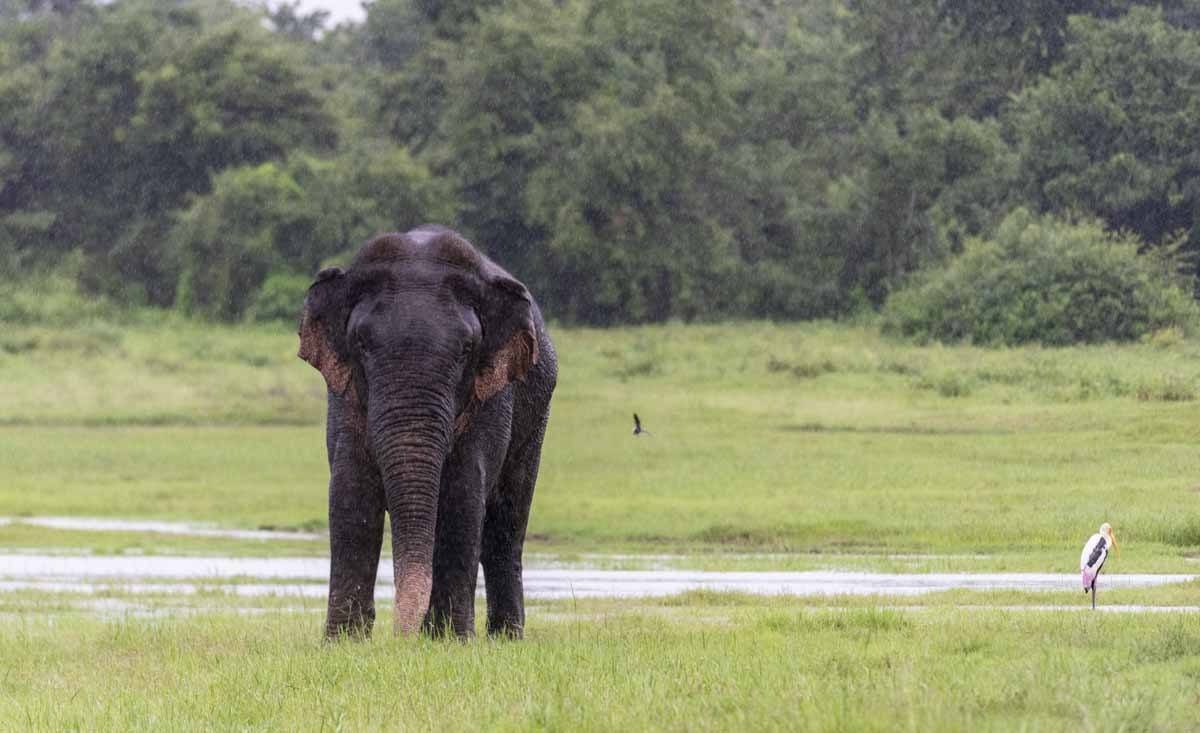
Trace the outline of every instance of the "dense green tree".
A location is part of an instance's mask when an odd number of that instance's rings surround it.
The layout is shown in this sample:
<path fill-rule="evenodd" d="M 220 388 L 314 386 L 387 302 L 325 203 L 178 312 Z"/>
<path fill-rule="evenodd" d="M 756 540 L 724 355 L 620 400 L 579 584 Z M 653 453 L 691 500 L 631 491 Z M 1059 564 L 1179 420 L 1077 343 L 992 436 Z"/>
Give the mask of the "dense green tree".
<path fill-rule="evenodd" d="M 1164 9 L 1169 19 L 1177 25 L 1195 27 L 1200 16 L 1200 2 L 1193 0 L 1008 0 L 999 3 L 992 0 L 846 0 L 844 21 L 850 36 L 860 43 L 855 86 L 863 114 L 880 113 L 905 115 L 912 108 L 932 107 L 951 117 L 964 114 L 979 118 L 997 115 L 1011 96 L 1041 78 L 1064 56 L 1072 16 L 1114 19 L 1139 6 Z"/>
<path fill-rule="evenodd" d="M 176 293 L 177 305 L 186 311 L 221 318 L 238 317 L 249 304 L 258 287 L 272 270 L 281 266 L 280 245 L 287 243 L 287 235 L 298 229 L 297 223 L 305 218 L 307 208 L 303 192 L 292 176 L 274 162 L 257 166 L 231 169 L 215 176 L 212 193 L 199 199 L 182 214 L 171 235 L 171 246 L 179 260 L 179 286 Z"/>
<path fill-rule="evenodd" d="M 384 231 L 409 229 L 427 221 L 447 221 L 453 208 L 440 185 L 402 149 L 384 145 L 355 150 L 335 159 L 322 159 L 299 153 L 284 163 L 269 162 L 254 166 L 228 168 L 214 178 L 212 192 L 194 198 L 169 232 L 170 264 L 178 274 L 175 302 L 182 310 L 225 319 L 241 317 L 256 299 L 260 288 L 272 273 L 295 276 L 276 281 L 276 291 L 284 290 L 298 278 L 309 278 L 332 258 L 344 260 L 368 238 Z M 261 305 L 259 316 L 278 317 L 278 292 L 266 298 L 270 306 Z"/>
<path fill-rule="evenodd" d="M 376 0 L 366 6 L 366 17 L 361 35 L 372 60 L 390 70 L 399 70 L 426 44 L 432 34 L 432 26 L 412 0 Z"/>
<path fill-rule="evenodd" d="M 305 13 L 301 8 L 299 0 L 285 1 L 267 8 L 266 12 L 268 20 L 275 31 L 284 35 L 295 41 L 308 42 L 315 40 L 326 28 L 330 15 L 330 11 L 320 10 Z"/>
<path fill-rule="evenodd" d="M 452 182 L 459 202 L 458 223 L 494 256 L 518 271 L 534 274 L 547 254 L 541 247 L 544 232 L 528 210 L 526 198 L 531 176 L 553 157 L 551 137 L 569 134 L 569 118 L 575 105 L 596 89 L 601 80 L 593 45 L 586 37 L 582 4 L 575 3 L 556 8 L 553 2 L 534 0 L 514 3 L 503 11 L 488 14 L 463 40 L 477 52 L 456 56 L 446 71 L 447 85 L 455 90 L 440 120 L 426 156 L 437 173 Z"/>
<path fill-rule="evenodd" d="M 886 115 L 904 119 L 910 112 L 937 106 L 947 97 L 951 64 L 947 58 L 948 47 L 946 28 L 940 23 L 935 0 L 846 0 L 843 21 L 848 36 L 857 42 L 852 65 L 852 91 L 860 119 L 865 120 L 873 116 Z"/>
<path fill-rule="evenodd" d="M 554 317 L 598 324 L 732 316 L 829 317 L 880 304 L 913 277 L 962 251 L 965 241 L 992 238 L 1005 214 L 1019 204 L 1050 213 L 1079 211 L 1100 216 L 1109 228 L 1133 230 L 1152 248 L 1182 229 L 1200 250 L 1194 214 L 1200 194 L 1200 162 L 1189 146 L 1200 131 L 1200 0 L 1018 0 L 1012 3 L 936 0 L 372 0 L 364 23 L 327 28 L 324 15 L 303 13 L 295 0 L 269 6 L 224 0 L 0 0 L 0 267 L 4 273 L 61 262 L 86 288 L 221 318 L 279 318 L 316 267 L 343 258 L 372 234 L 437 220 L 453 224 L 529 283 Z"/>
<path fill-rule="evenodd" d="M 185 194 L 205 188 L 207 174 L 237 164 L 246 164 L 284 157 L 291 148 L 333 149 L 335 144 L 333 124 L 313 90 L 307 88 L 296 62 L 282 47 L 262 44 L 262 39 L 237 27 L 226 27 L 202 37 L 161 65 L 141 72 L 137 78 L 139 92 L 127 139 L 137 171 L 155 170 L 152 191 L 139 192 L 142 199 L 163 198 L 151 204 L 154 209 L 175 207 Z"/>
<path fill-rule="evenodd" d="M 535 219 L 553 233 L 547 242 L 561 280 L 549 285 L 569 318 L 598 323 L 698 317 L 722 301 L 724 280 L 735 271 L 731 235 L 712 214 L 708 177 L 716 169 L 716 139 L 697 122 L 697 111 L 667 85 L 658 85 L 634 106 L 604 97 L 585 104 L 576 112 L 571 135 L 558 150 L 562 157 L 539 169 L 531 182 L 529 196 Z"/>
<path fill-rule="evenodd" d="M 137 105 L 139 72 L 156 61 L 156 49 L 166 29 L 161 15 L 135 13 L 119 7 L 99 11 L 96 22 L 67 40 L 59 37 L 44 67 L 45 80 L 34 102 L 40 134 L 29 138 L 29 168 L 34 172 L 21 195 L 31 204 L 57 213 L 48 243 L 59 254 L 77 248 L 83 250 L 96 266 L 88 270 L 89 276 L 99 269 L 111 271 L 107 257 L 127 223 L 140 216 L 137 189 L 154 189 L 154 171 L 137 171 L 127 139 Z M 156 277 L 156 272 L 141 272 L 141 278 Z"/>
<path fill-rule="evenodd" d="M 321 186 L 332 188 L 328 196 L 338 209 L 323 209 L 335 214 L 341 223 L 336 251 L 348 253 L 376 234 L 389 231 L 404 231 L 428 222 L 455 222 L 458 205 L 448 181 L 434 176 L 425 164 L 415 159 L 405 148 L 382 142 L 367 142 L 346 150 L 337 161 L 338 173 L 332 176 L 301 176 L 308 190 Z M 307 267 L 311 261 L 302 259 L 302 266 Z"/>
<path fill-rule="evenodd" d="M 20 18 L 43 13 L 67 16 L 88 5 L 87 0 L 0 0 L 0 17 Z"/>
<path fill-rule="evenodd" d="M 749 22 L 751 43 L 742 46 L 732 83 L 737 118 L 723 141 L 722 165 L 721 220 L 735 239 L 740 271 L 731 304 L 736 312 L 796 318 L 831 316 L 847 307 L 839 282 L 845 254 L 834 227 L 840 210 L 834 196 L 837 179 L 853 167 L 851 152 L 858 125 L 851 86 L 851 68 L 857 49 L 846 36 L 840 20 L 841 0 L 808 3 L 802 8 L 767 2 L 751 8 L 758 11 Z"/>
<path fill-rule="evenodd" d="M 34 199 L 37 175 L 34 163 L 34 151 L 39 142 L 34 101 L 43 78 L 35 62 L 48 42 L 46 28 L 15 25 L 0 34 L 0 276 L 8 276 L 16 271 L 20 264 L 46 255 L 44 243 L 56 215 Z"/>
<path fill-rule="evenodd" d="M 865 153 L 861 168 L 841 185 L 842 211 L 836 235 L 843 240 L 844 265 L 840 284 L 843 292 L 860 292 L 876 306 L 911 272 L 944 259 L 964 237 L 986 231 L 1001 208 L 1011 179 L 1006 153 L 997 126 L 961 118 L 951 121 L 929 110 L 902 127 L 891 120 L 876 117 L 861 129 L 859 144 Z"/>
<path fill-rule="evenodd" d="M 454 39 L 460 38 L 467 28 L 479 19 L 480 15 L 489 8 L 501 5 L 503 0 L 412 0 L 412 5 L 433 28 L 439 37 Z"/>
<path fill-rule="evenodd" d="M 1036 82 L 1063 58 L 1068 41 L 1071 16 L 1117 19 L 1137 6 L 1164 9 L 1171 21 L 1181 26 L 1195 26 L 1200 16 L 1200 2 L 1193 0 L 1018 0 L 997 3 L 987 0 L 938 0 L 940 17 L 947 26 L 953 50 L 954 81 L 945 107 L 978 116 L 998 114 L 1011 95 Z"/>
<path fill-rule="evenodd" d="M 367 16 L 361 35 L 366 58 L 372 63 L 363 72 L 368 93 L 365 107 L 371 126 L 412 150 L 422 150 L 435 133 L 447 98 L 447 71 L 451 61 L 459 55 L 459 46 L 435 35 L 433 25 L 412 0 L 378 0 L 367 7 Z"/>
<path fill-rule="evenodd" d="M 733 125 L 735 109 L 722 71 L 734 63 L 742 38 L 733 4 L 722 0 L 695 0 L 691 2 L 613 2 L 588 8 L 574 34 L 582 42 L 563 45 L 556 57 L 571 62 L 551 69 L 547 81 L 532 80 L 529 90 L 544 97 L 544 88 L 580 90 L 580 99 L 565 107 L 551 97 L 529 105 L 530 118 L 503 126 L 521 138 L 545 143 L 528 151 L 535 156 L 549 153 L 530 175 L 526 199 L 535 229 L 547 232 L 545 242 L 557 274 L 545 283 L 569 317 L 598 323 L 701 316 L 728 297 L 729 275 L 737 269 L 731 234 L 720 222 L 718 193 L 727 190 L 721 160 L 721 144 Z M 568 77 L 553 84 L 554 75 L 564 70 Z M 606 70 L 598 86 L 593 69 Z M 483 193 L 501 189 L 485 184 Z M 554 125 L 542 136 L 538 128 Z"/>
<path fill-rule="evenodd" d="M 89 286 L 159 303 L 170 303 L 174 281 L 159 246 L 172 214 L 190 193 L 207 191 L 211 175 L 225 168 L 284 156 L 291 148 L 332 147 L 334 131 L 321 100 L 298 71 L 298 60 L 263 30 L 244 22 L 247 12 L 202 4 L 191 6 L 128 2 L 97 8 L 95 22 L 66 38 L 57 39 L 44 67 L 45 80 L 33 102 L 38 117 L 26 123 L 37 132 L 26 136 L 26 175 L 12 195 L 28 208 L 55 213 L 48 240 L 54 251 L 84 250 L 91 264 L 85 271 Z"/>
<path fill-rule="evenodd" d="M 1169 26 L 1160 11 L 1138 8 L 1113 21 L 1079 17 L 1071 19 L 1070 38 L 1062 61 L 1048 76 L 1022 93 L 1010 118 L 1011 133 L 1020 151 L 1020 174 L 1025 196 L 1042 211 L 1081 211 L 1098 215 L 1114 230 L 1132 230 L 1148 243 L 1159 242 L 1176 230 L 1188 231 L 1193 247 L 1200 243 L 1194 215 L 1200 203 L 1200 152 L 1193 143 L 1200 138 L 1200 38 L 1193 32 Z"/>

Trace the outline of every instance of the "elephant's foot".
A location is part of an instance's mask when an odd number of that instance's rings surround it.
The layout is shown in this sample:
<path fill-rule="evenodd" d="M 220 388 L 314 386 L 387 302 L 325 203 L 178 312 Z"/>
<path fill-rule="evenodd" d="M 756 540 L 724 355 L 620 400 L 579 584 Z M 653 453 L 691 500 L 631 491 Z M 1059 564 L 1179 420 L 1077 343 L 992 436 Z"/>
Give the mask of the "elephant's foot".
<path fill-rule="evenodd" d="M 523 637 L 523 624 L 515 620 L 507 620 L 495 623 L 489 622 L 488 634 L 492 639 L 513 640 L 521 640 Z"/>
<path fill-rule="evenodd" d="M 325 637 L 327 641 L 336 641 L 344 639 L 350 639 L 361 640 L 370 637 L 375 617 L 374 608 L 364 609 L 359 613 L 330 613 L 327 617 L 325 628 Z"/>
<path fill-rule="evenodd" d="M 434 638 L 449 638 L 456 637 L 462 641 L 475 637 L 475 600 L 476 574 L 462 567 L 448 569 L 444 567 L 434 584 L 430 599 L 430 606 L 423 622 L 422 632 Z"/>
<path fill-rule="evenodd" d="M 473 614 L 470 618 L 456 617 L 452 614 L 431 610 L 424 620 L 423 627 L 423 632 L 434 638 L 457 638 L 461 640 L 469 640 L 475 636 L 474 621 Z"/>
<path fill-rule="evenodd" d="M 372 628 L 371 624 L 359 624 L 355 623 L 337 624 L 332 624 L 326 623 L 325 636 L 326 641 L 333 642 L 345 640 L 361 641 L 370 638 Z"/>

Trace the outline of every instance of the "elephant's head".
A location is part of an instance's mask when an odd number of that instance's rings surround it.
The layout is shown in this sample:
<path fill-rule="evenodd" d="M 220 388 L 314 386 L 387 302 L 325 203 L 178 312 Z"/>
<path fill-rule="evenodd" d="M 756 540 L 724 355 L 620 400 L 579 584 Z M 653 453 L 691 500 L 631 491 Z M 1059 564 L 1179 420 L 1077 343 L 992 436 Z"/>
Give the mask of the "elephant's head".
<path fill-rule="evenodd" d="M 429 603 L 438 494 L 443 465 L 456 435 L 466 430 L 477 407 L 526 374 L 539 358 L 532 301 L 527 289 L 450 229 L 425 226 L 405 234 L 386 234 L 368 242 L 345 271 L 333 268 L 322 271 L 308 291 L 300 326 L 300 356 L 321 372 L 329 388 L 357 418 L 366 450 L 382 476 L 392 528 L 396 591 L 395 627 L 403 633 L 417 630 Z"/>

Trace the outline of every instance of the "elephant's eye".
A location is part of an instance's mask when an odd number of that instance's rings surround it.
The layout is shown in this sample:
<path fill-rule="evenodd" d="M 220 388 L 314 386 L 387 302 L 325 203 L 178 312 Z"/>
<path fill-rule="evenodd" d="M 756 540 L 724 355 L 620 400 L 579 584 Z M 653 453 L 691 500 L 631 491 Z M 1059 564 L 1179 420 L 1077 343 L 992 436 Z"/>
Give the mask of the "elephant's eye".
<path fill-rule="evenodd" d="M 360 353 L 364 353 L 371 347 L 372 343 L 370 329 L 362 326 L 352 330 L 350 338 L 352 347 Z"/>
<path fill-rule="evenodd" d="M 468 339 L 463 343 L 461 351 L 463 357 L 470 356 L 475 350 L 477 344 L 474 339 Z"/>

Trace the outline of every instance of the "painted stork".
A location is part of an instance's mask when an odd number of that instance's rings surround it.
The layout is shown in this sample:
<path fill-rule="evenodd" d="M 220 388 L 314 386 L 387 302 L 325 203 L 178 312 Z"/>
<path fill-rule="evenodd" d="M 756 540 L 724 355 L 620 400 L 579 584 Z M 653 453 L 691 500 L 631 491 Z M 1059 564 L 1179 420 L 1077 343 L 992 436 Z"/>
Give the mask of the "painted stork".
<path fill-rule="evenodd" d="M 1105 523 L 1100 526 L 1098 533 L 1092 535 L 1084 545 L 1080 561 L 1080 567 L 1084 593 L 1092 592 L 1092 608 L 1095 609 L 1096 582 L 1101 569 L 1106 561 L 1110 547 L 1119 551 L 1114 533 L 1110 524 Z"/>

